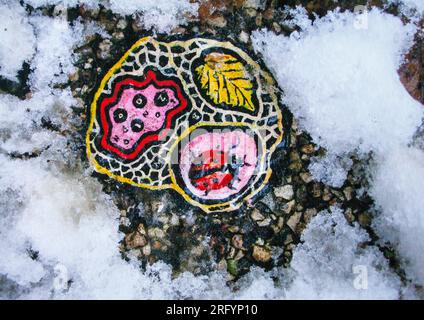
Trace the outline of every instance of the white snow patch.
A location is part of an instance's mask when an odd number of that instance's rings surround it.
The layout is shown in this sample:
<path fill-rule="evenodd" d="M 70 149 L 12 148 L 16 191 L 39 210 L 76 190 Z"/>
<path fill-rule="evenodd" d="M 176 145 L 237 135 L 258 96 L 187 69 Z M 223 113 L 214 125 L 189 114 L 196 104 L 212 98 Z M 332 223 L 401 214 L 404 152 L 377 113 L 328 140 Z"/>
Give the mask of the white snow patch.
<path fill-rule="evenodd" d="M 279 36 L 267 31 L 258 31 L 253 34 L 255 49 L 263 54 L 268 65 L 274 72 L 280 85 L 285 92 L 284 102 L 289 106 L 299 120 L 301 126 L 311 134 L 315 142 L 326 148 L 331 156 L 323 159 L 315 158 L 309 168 L 317 179 L 337 186 L 341 184 L 347 169 L 330 157 L 346 158 L 352 151 L 361 157 L 371 151 L 378 165 L 371 173 L 372 192 L 378 206 L 382 212 L 376 227 L 383 239 L 392 241 L 405 261 L 409 277 L 423 284 L 422 257 L 424 227 L 422 223 L 422 180 L 424 176 L 421 151 L 412 150 L 407 147 L 418 127 L 422 122 L 423 106 L 409 95 L 401 83 L 397 71 L 403 60 L 404 53 L 411 47 L 417 28 L 414 24 L 403 24 L 400 19 L 374 8 L 367 13 L 367 28 L 359 28 L 355 22 L 356 14 L 349 12 L 333 12 L 309 25 L 305 21 L 304 11 L 298 9 L 298 20 L 302 21 L 300 32 L 295 32 L 289 37 Z"/>
<path fill-rule="evenodd" d="M 253 8 L 259 10 L 264 10 L 266 6 L 266 0 L 246 0 L 243 5 L 244 8 Z"/>
<path fill-rule="evenodd" d="M 59 6 L 66 7 L 74 7 L 78 5 L 83 5 L 88 8 L 96 8 L 104 1 L 100 0 L 24 0 L 24 2 L 33 7 L 36 8 L 49 5 Z"/>
<path fill-rule="evenodd" d="M 33 29 L 28 19 L 24 8 L 17 2 L 13 2 L 1 0 L 0 3 L 0 37 L 1 41 L 0 50 L 0 75 L 10 80 L 17 80 L 17 72 L 21 69 L 24 62 L 29 62 L 33 56 L 35 51 L 35 41 Z"/>
<path fill-rule="evenodd" d="M 347 172 L 351 167 L 353 163 L 351 159 L 343 157 L 340 157 L 336 155 L 331 153 L 327 153 L 324 157 L 315 157 L 311 158 L 311 162 L 308 168 L 315 180 L 320 181 L 331 186 L 338 188 L 342 187 L 347 177 Z"/>
<path fill-rule="evenodd" d="M 374 184 L 371 192 L 382 212 L 375 224 L 380 234 L 386 239 L 397 245 L 399 251 L 405 259 L 405 263 L 408 275 L 419 283 L 424 284 L 424 257 L 422 253 L 424 252 L 424 217 L 423 213 L 424 203 L 424 151 L 406 147 L 404 148 L 397 148 L 378 159 L 380 164 L 375 170 L 374 175 Z"/>
<path fill-rule="evenodd" d="M 192 3 L 188 0 L 114 0 L 110 0 L 110 8 L 115 12 L 124 15 L 133 15 L 131 14 L 139 15 L 145 28 L 149 29 L 153 28 L 155 31 L 162 32 L 169 32 L 176 27 L 180 25 L 185 25 L 187 22 L 187 16 L 197 16 L 198 7 L 198 3 Z"/>
<path fill-rule="evenodd" d="M 278 36 L 268 31 L 254 32 L 252 37 L 255 49 L 264 55 L 266 62 L 276 76 L 279 83 L 285 93 L 284 100 L 299 120 L 302 127 L 312 134 L 315 142 L 329 149 L 334 153 L 341 154 L 357 149 L 365 153 L 371 150 L 378 151 L 388 150 L 394 144 L 407 144 L 421 121 L 422 107 L 403 88 L 396 71 L 402 59 L 402 54 L 411 45 L 415 27 L 411 24 L 403 25 L 400 19 L 373 9 L 368 14 L 368 30 L 358 29 L 354 26 L 355 13 L 347 12 L 331 12 L 295 37 Z"/>
<path fill-rule="evenodd" d="M 100 4 L 120 15 L 131 15 L 139 17 L 143 26 L 147 29 L 152 29 L 158 32 L 169 32 L 173 29 L 181 25 L 186 25 L 188 21 L 188 16 L 197 17 L 199 4 L 188 0 L 110 0 L 106 2 L 93 0 L 25 0 L 25 2 L 35 7 L 39 7 L 45 5 L 60 5 L 64 7 L 74 7 L 78 5 L 83 5 L 89 8 L 98 8 Z"/>
<path fill-rule="evenodd" d="M 39 130 L 41 126 L 41 119 L 45 116 L 53 116 L 49 108 L 53 108 L 64 111 L 61 116 L 67 116 L 66 110 L 63 110 L 63 104 L 60 100 L 60 96 L 40 94 L 36 93 L 31 100 L 20 100 L 14 96 L 6 95 L 0 96 L 0 139 L 2 142 L 0 145 L 0 152 L 24 154 L 25 153 L 38 153 L 50 145 L 51 135 L 49 131 L 45 131 Z M 55 122 L 61 118 L 55 119 L 48 117 Z"/>
<path fill-rule="evenodd" d="M 400 4 L 410 9 L 414 9 L 418 11 L 418 13 L 424 13 L 424 1 L 420 0 L 389 0 L 389 3 Z"/>
<path fill-rule="evenodd" d="M 75 57 L 72 50 L 85 39 L 83 38 L 96 32 L 101 34 L 103 30 L 94 24 L 83 25 L 77 20 L 72 27 L 67 22 L 66 16 L 61 16 L 52 18 L 36 15 L 31 18 L 31 23 L 35 26 L 37 39 L 37 54 L 34 59 L 33 63 L 35 67 L 30 76 L 30 81 L 33 89 L 37 90 L 41 90 L 49 87 L 52 91 L 55 84 L 62 83 L 66 83 L 70 74 L 75 71 L 74 63 Z"/>
<path fill-rule="evenodd" d="M 424 2 L 421 0 L 402 0 L 403 3 L 408 6 L 413 7 L 420 11 L 420 12 L 424 12 Z"/>
<path fill-rule="evenodd" d="M 387 4 L 386 2 L 386 7 L 387 7 L 392 4 L 397 5 L 400 13 L 401 14 L 412 22 L 418 25 L 424 14 L 424 1 L 420 0 L 388 0 Z"/>
<path fill-rule="evenodd" d="M 296 27 L 300 29 L 301 30 L 305 30 L 311 27 L 312 23 L 313 22 L 309 19 L 307 10 L 303 7 L 301 6 L 297 6 L 294 8 L 286 7 L 285 10 L 286 15 L 292 17 L 283 20 L 280 22 L 290 28 L 294 28 Z M 296 36 L 298 35 L 297 31 L 295 31 L 292 36 Z"/>
<path fill-rule="evenodd" d="M 7 193 L 8 198 L 2 198 L 9 206 L 3 206 L 7 211 L 2 214 L 2 237 L 6 238 L 0 245 L 2 256 L 0 264 L 0 273 L 21 286 L 20 298 L 86 298 L 96 299 L 107 298 L 148 299 L 208 297 L 219 297 L 216 291 L 209 293 L 210 287 L 221 286 L 218 292 L 225 293 L 225 277 L 214 275 L 207 277 L 196 277 L 190 274 L 184 274 L 172 281 L 171 267 L 161 263 L 148 267 L 147 272 L 142 272 L 136 262 L 127 262 L 121 258 L 118 246 L 122 236 L 117 229 L 119 211 L 102 191 L 101 184 L 82 172 L 73 167 L 68 175 L 54 166 L 45 165 L 45 157 L 26 161 L 12 161 L 1 155 L 0 160 L 4 165 L 0 169 L 0 190 Z M 39 253 L 36 260 L 32 260 L 27 253 L 29 249 Z M 57 286 L 58 277 L 64 277 L 65 286 Z M 35 282 L 39 288 L 26 293 L 23 289 L 30 289 Z M 68 280 L 73 281 L 69 288 L 65 285 Z M 59 271 L 55 278 L 54 269 Z"/>
<path fill-rule="evenodd" d="M 302 235 L 302 242 L 294 251 L 291 267 L 287 273 L 293 277 L 286 293 L 286 298 L 293 299 L 398 299 L 402 291 L 399 278 L 391 272 L 385 259 L 380 251 L 375 247 L 369 247 L 362 249 L 360 244 L 369 240 L 368 236 L 364 230 L 360 229 L 358 225 L 350 226 L 347 222 L 341 209 L 332 208 L 331 212 L 323 211 L 313 218 Z"/>

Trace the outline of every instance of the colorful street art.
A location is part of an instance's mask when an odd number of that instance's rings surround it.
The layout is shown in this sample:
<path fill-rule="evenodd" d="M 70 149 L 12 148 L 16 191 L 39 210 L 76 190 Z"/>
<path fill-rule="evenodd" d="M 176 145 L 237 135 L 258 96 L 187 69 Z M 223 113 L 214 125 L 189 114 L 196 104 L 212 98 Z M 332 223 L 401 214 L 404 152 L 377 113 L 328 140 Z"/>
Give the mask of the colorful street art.
<path fill-rule="evenodd" d="M 97 171 L 122 182 L 149 189 L 173 189 L 190 203 L 208 212 L 232 211 L 249 202 L 265 187 L 271 177 L 271 158 L 276 148 L 284 140 L 283 119 L 277 96 L 278 90 L 272 77 L 244 52 L 230 43 L 198 38 L 185 41 L 159 42 L 150 36 L 138 41 L 111 69 L 103 79 L 92 102 L 89 126 L 86 139 L 88 159 Z"/>

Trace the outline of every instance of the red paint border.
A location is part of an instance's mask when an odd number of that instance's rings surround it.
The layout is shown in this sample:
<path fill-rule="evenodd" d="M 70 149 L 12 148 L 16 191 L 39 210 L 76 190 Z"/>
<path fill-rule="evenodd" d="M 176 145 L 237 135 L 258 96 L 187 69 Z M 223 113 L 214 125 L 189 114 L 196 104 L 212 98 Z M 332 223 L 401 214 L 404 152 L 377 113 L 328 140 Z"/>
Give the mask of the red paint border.
<path fill-rule="evenodd" d="M 139 140 L 138 144 L 134 151 L 127 153 L 114 146 L 109 143 L 107 138 L 109 134 L 109 124 L 106 117 L 106 108 L 117 101 L 119 92 L 123 86 L 132 86 L 138 88 L 142 88 L 146 87 L 153 82 L 158 87 L 172 87 L 176 92 L 180 103 L 178 107 L 167 113 L 165 121 L 166 123 L 165 127 L 164 127 L 159 130 L 166 130 L 171 128 L 172 121 L 175 116 L 187 107 L 188 103 L 186 98 L 183 95 L 180 86 L 174 81 L 170 79 L 166 80 L 158 80 L 156 74 L 153 70 L 148 70 L 145 79 L 142 81 L 138 81 L 132 78 L 123 79 L 114 85 L 112 96 L 103 99 L 100 105 L 100 114 L 101 124 L 104 132 L 101 141 L 101 147 L 106 150 L 111 152 L 126 160 L 132 160 L 137 157 L 145 145 L 148 143 L 159 140 L 159 134 L 150 134 Z"/>

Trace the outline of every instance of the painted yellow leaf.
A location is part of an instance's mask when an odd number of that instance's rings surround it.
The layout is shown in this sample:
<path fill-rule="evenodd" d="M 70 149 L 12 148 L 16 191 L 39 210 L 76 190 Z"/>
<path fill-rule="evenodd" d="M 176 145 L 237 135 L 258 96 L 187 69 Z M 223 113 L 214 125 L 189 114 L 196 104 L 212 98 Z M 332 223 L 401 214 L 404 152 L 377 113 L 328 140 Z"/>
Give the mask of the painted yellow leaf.
<path fill-rule="evenodd" d="M 222 103 L 234 107 L 243 107 L 253 112 L 255 108 L 252 101 L 253 87 L 248 74 L 241 62 L 229 54 L 215 52 L 208 54 L 205 58 L 205 63 L 197 68 L 196 69 L 201 86 L 216 105 Z"/>

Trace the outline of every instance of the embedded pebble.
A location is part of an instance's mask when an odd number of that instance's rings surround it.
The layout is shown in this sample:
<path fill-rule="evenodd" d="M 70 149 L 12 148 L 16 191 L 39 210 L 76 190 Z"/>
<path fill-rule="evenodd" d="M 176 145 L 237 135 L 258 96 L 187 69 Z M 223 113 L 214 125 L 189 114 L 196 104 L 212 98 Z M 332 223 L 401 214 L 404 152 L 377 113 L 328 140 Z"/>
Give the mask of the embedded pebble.
<path fill-rule="evenodd" d="M 271 219 L 270 218 L 266 218 L 266 219 L 257 222 L 258 226 L 262 227 L 269 226 L 271 222 Z"/>
<path fill-rule="evenodd" d="M 288 219 L 287 224 L 290 228 L 291 230 L 295 232 L 296 231 L 296 227 L 300 220 L 301 215 L 302 217 L 302 212 L 296 212 Z"/>
<path fill-rule="evenodd" d="M 293 209 L 296 203 L 295 200 L 292 200 L 292 201 L 285 203 L 282 209 L 286 214 L 289 214 Z"/>
<path fill-rule="evenodd" d="M 318 213 L 317 209 L 313 208 L 309 208 L 311 209 L 307 209 L 304 214 L 304 219 L 306 223 L 309 223 L 314 216 Z"/>
<path fill-rule="evenodd" d="M 243 238 L 241 234 L 237 234 L 233 236 L 231 241 L 233 246 L 238 249 L 244 249 L 243 246 Z"/>
<path fill-rule="evenodd" d="M 286 200 L 290 200 L 293 198 L 294 194 L 293 186 L 291 185 L 283 185 L 285 186 L 278 187 L 274 189 L 274 193 L 276 197 L 285 199 Z"/>
<path fill-rule="evenodd" d="M 348 201 L 352 200 L 353 194 L 353 188 L 351 187 L 346 187 L 343 191 L 345 197 L 347 201 Z"/>
<path fill-rule="evenodd" d="M 256 245 L 254 245 L 253 248 L 252 256 L 256 261 L 265 263 L 271 260 L 271 252 L 267 249 L 263 247 Z"/>
<path fill-rule="evenodd" d="M 306 144 L 308 145 L 303 145 L 301 148 L 301 152 L 307 154 L 311 154 L 315 152 L 315 148 L 314 145 L 310 144 Z"/>
<path fill-rule="evenodd" d="M 150 255 L 151 253 L 151 246 L 148 244 L 142 248 L 142 253 L 146 256 Z"/>
<path fill-rule="evenodd" d="M 170 224 L 173 226 L 174 226 L 178 225 L 180 221 L 179 222 L 179 217 L 175 214 L 173 213 L 170 220 Z"/>
<path fill-rule="evenodd" d="M 362 213 L 358 215 L 358 221 L 361 226 L 365 228 L 370 226 L 372 221 L 371 216 L 367 213 Z"/>
<path fill-rule="evenodd" d="M 223 15 L 219 13 L 216 13 L 208 19 L 208 23 L 212 26 L 218 27 L 221 28 L 225 27 L 227 25 L 227 21 Z"/>
<path fill-rule="evenodd" d="M 124 19 L 120 19 L 117 24 L 116 26 L 117 28 L 122 30 L 126 28 L 128 24 L 126 20 Z"/>
<path fill-rule="evenodd" d="M 137 227 L 137 231 L 141 234 L 146 236 L 147 234 L 147 232 L 145 227 L 141 222 Z"/>
<path fill-rule="evenodd" d="M 313 180 L 313 179 L 312 175 L 308 172 L 304 172 L 300 173 L 300 176 L 304 183 L 305 182 L 307 184 Z"/>
<path fill-rule="evenodd" d="M 323 195 L 322 198 L 324 201 L 328 201 L 330 200 L 332 196 L 329 188 L 327 187 L 325 187 L 323 191 Z"/>
<path fill-rule="evenodd" d="M 239 36 L 240 41 L 244 42 L 242 43 L 246 43 L 248 42 L 250 38 L 248 34 L 249 33 L 247 33 L 244 31 L 242 31 Z"/>
<path fill-rule="evenodd" d="M 165 234 L 163 230 L 159 228 L 156 227 L 156 228 L 149 229 L 148 232 L 149 237 L 154 238 L 158 238 L 160 239 L 165 237 Z"/>
<path fill-rule="evenodd" d="M 108 58 L 110 54 L 110 50 L 112 45 L 112 42 L 108 39 L 104 39 L 99 45 L 99 49 L 97 53 L 97 57 L 100 59 L 104 59 Z"/>
<path fill-rule="evenodd" d="M 255 208 L 252 212 L 251 214 L 251 218 L 255 221 L 260 221 L 265 219 L 265 217 L 261 214 L 259 210 Z"/>
<path fill-rule="evenodd" d="M 147 244 L 147 240 L 145 236 L 136 231 L 127 235 L 126 234 L 125 240 L 127 247 L 131 249 L 139 248 L 144 246 Z"/>

